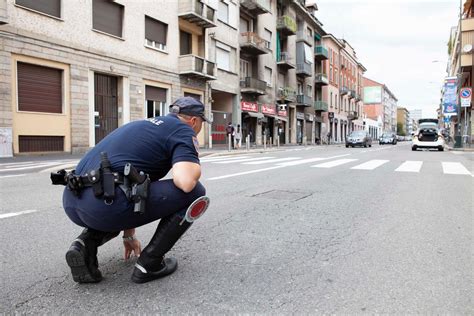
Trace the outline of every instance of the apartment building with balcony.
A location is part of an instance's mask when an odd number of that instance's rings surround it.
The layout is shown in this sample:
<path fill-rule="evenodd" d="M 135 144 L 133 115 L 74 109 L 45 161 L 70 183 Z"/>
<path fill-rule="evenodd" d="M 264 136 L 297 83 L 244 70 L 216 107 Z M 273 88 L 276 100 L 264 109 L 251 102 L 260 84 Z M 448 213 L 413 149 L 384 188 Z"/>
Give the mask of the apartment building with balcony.
<path fill-rule="evenodd" d="M 14 154 L 37 152 L 64 152 L 81 153 L 93 146 L 113 130 L 129 121 L 167 114 L 169 105 L 180 96 L 186 95 L 198 98 L 206 105 L 206 112 L 210 111 L 208 83 L 216 79 L 216 64 L 209 59 L 207 33 L 216 26 L 217 6 L 193 0 L 169 1 L 165 7 L 158 1 L 149 1 L 147 7 L 141 2 L 129 0 L 108 1 L 104 0 L 64 1 L 2 0 L 0 8 L 0 40 L 2 44 L 0 89 L 2 93 L 0 100 L 0 127 L 11 132 Z M 198 137 L 201 146 L 209 143 L 209 130 L 206 125 Z"/>
<path fill-rule="evenodd" d="M 324 114 L 323 118 L 324 122 L 324 135 L 330 135 L 333 142 L 344 142 L 346 137 L 351 131 L 364 129 L 363 116 L 363 105 L 361 96 L 363 88 L 363 75 L 366 69 L 358 60 L 355 50 L 347 41 L 338 39 L 332 34 L 323 36 L 323 44 L 328 48 L 329 59 L 325 62 L 324 67 L 328 74 L 328 80 L 329 84 L 324 86 L 322 95 L 323 99 L 328 105 L 328 112 Z"/>
<path fill-rule="evenodd" d="M 363 77 L 364 87 L 364 93 L 363 97 L 364 101 L 364 111 L 369 118 L 376 119 L 380 116 L 383 121 L 383 128 L 384 132 L 397 132 L 396 126 L 397 104 L 398 100 L 394 94 L 389 89 L 386 85 L 365 77 Z"/>

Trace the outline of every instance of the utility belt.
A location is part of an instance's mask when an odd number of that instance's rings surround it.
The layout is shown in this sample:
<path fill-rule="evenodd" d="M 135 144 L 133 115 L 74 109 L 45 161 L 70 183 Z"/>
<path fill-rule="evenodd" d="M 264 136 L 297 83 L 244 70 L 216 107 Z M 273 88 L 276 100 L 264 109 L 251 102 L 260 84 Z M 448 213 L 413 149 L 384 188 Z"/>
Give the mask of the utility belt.
<path fill-rule="evenodd" d="M 151 181 L 148 174 L 139 171 L 128 162 L 125 166 L 123 172 L 111 172 L 111 165 L 106 153 L 102 151 L 101 158 L 100 169 L 92 170 L 81 176 L 75 174 L 75 170 L 69 171 L 63 169 L 51 174 L 52 185 L 65 185 L 74 195 L 79 196 L 82 190 L 87 187 L 92 187 L 95 197 L 103 197 L 105 205 L 112 205 L 115 197 L 115 190 L 116 186 L 120 187 L 130 201 L 134 201 L 134 213 L 143 214 L 146 208 L 146 201 L 149 195 L 149 188 Z"/>

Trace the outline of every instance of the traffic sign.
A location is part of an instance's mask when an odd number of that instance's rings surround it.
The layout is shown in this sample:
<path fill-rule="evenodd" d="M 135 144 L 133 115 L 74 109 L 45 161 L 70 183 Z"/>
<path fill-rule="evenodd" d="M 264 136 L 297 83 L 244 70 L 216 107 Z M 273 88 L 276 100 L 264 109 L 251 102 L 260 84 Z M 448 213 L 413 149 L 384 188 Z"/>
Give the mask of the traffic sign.
<path fill-rule="evenodd" d="M 472 92 L 471 88 L 462 88 L 460 91 L 461 108 L 462 107 L 470 107 L 471 103 Z"/>

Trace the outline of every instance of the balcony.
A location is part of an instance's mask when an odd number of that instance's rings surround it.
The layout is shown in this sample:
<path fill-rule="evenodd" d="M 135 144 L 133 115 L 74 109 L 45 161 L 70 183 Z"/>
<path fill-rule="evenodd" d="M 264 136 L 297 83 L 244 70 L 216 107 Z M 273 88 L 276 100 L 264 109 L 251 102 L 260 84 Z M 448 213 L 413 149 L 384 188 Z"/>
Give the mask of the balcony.
<path fill-rule="evenodd" d="M 356 92 L 353 90 L 349 90 L 349 91 L 348 95 L 349 99 L 354 99 L 356 95 Z"/>
<path fill-rule="evenodd" d="M 315 106 L 312 98 L 308 96 L 303 94 L 298 94 L 296 100 L 297 98 L 296 105 L 300 106 L 309 107 Z"/>
<path fill-rule="evenodd" d="M 325 46 L 321 45 L 317 45 L 314 49 L 315 54 L 315 58 L 317 61 L 321 61 L 326 60 L 329 58 L 329 54 L 327 49 Z"/>
<path fill-rule="evenodd" d="M 329 84 L 329 82 L 326 74 L 320 73 L 319 73 L 315 75 L 315 85 L 318 86 L 325 86 Z"/>
<path fill-rule="evenodd" d="M 179 57 L 179 74 L 183 76 L 187 76 L 191 78 L 201 79 L 208 80 L 216 80 L 217 78 L 215 77 L 217 72 L 216 64 L 196 55 L 183 55 Z"/>
<path fill-rule="evenodd" d="M 280 103 L 287 103 L 294 102 L 296 99 L 296 91 L 290 87 L 284 87 L 278 89 L 278 97 L 277 102 Z"/>
<path fill-rule="evenodd" d="M 268 13 L 271 11 L 270 0 L 240 0 L 241 8 L 243 8 L 249 13 L 255 17 L 255 16 Z"/>
<path fill-rule="evenodd" d="M 271 51 L 269 48 L 271 43 L 259 37 L 256 33 L 250 32 L 240 33 L 240 41 L 239 39 L 240 44 L 241 52 L 251 55 L 260 55 L 270 53 Z"/>
<path fill-rule="evenodd" d="M 315 111 L 326 112 L 328 112 L 328 103 L 323 101 L 315 101 L 314 103 L 314 107 Z"/>
<path fill-rule="evenodd" d="M 241 94 L 242 93 L 244 93 L 256 95 L 265 95 L 266 93 L 267 84 L 265 81 L 250 77 L 246 77 L 240 81 Z"/>
<path fill-rule="evenodd" d="M 356 111 L 349 111 L 347 116 L 348 120 L 354 120 L 358 119 L 358 112 Z"/>
<path fill-rule="evenodd" d="M 296 34 L 297 26 L 295 20 L 290 17 L 286 15 L 279 17 L 277 21 L 277 30 L 283 35 L 289 36 L 290 35 L 294 35 Z"/>
<path fill-rule="evenodd" d="M 303 77 L 308 77 L 312 76 L 312 64 L 302 63 L 298 63 L 296 69 L 296 75 Z"/>
<path fill-rule="evenodd" d="M 286 70 L 293 69 L 296 67 L 292 60 L 291 55 L 287 52 L 281 52 L 279 58 L 277 55 L 277 65 L 282 69 Z"/>
<path fill-rule="evenodd" d="M 181 18 L 201 27 L 206 28 L 216 27 L 216 15 L 214 9 L 204 4 L 198 0 L 179 0 L 178 15 Z"/>
<path fill-rule="evenodd" d="M 296 41 L 299 42 L 303 41 L 304 42 L 311 46 L 314 44 L 314 39 L 312 36 L 308 35 L 306 31 L 302 30 L 298 31 L 297 32 Z"/>
<path fill-rule="evenodd" d="M 345 95 L 349 93 L 349 89 L 347 87 L 343 86 L 340 90 L 340 94 L 341 96 Z"/>

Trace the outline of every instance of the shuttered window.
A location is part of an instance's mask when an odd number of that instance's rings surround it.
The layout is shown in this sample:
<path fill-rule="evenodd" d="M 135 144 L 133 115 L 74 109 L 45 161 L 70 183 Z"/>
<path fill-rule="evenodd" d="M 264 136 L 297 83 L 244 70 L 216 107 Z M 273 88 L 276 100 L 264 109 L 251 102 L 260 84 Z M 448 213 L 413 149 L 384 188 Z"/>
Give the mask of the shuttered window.
<path fill-rule="evenodd" d="M 167 89 L 150 86 L 146 86 L 145 88 L 146 94 L 146 99 L 160 102 L 166 102 L 166 99 Z"/>
<path fill-rule="evenodd" d="M 19 152 L 60 152 L 64 151 L 64 136 L 33 136 L 27 135 L 29 136 L 19 135 Z"/>
<path fill-rule="evenodd" d="M 107 33 L 118 37 L 122 37 L 122 25 L 123 20 L 124 6 L 109 0 L 93 0 L 93 29 Z"/>
<path fill-rule="evenodd" d="M 26 63 L 18 62 L 17 66 L 18 88 L 18 111 L 25 111 L 42 112 L 53 113 L 62 113 L 62 84 L 63 70 L 41 66 Z"/>
<path fill-rule="evenodd" d="M 192 54 L 192 35 L 189 33 L 182 31 L 180 31 L 180 55 L 183 55 Z"/>
<path fill-rule="evenodd" d="M 36 11 L 60 18 L 61 16 L 61 0 L 16 0 L 16 4 Z"/>
<path fill-rule="evenodd" d="M 154 47 L 159 49 L 166 50 L 167 38 L 167 33 L 168 25 L 152 18 L 145 16 L 145 37 L 147 45 Z"/>

